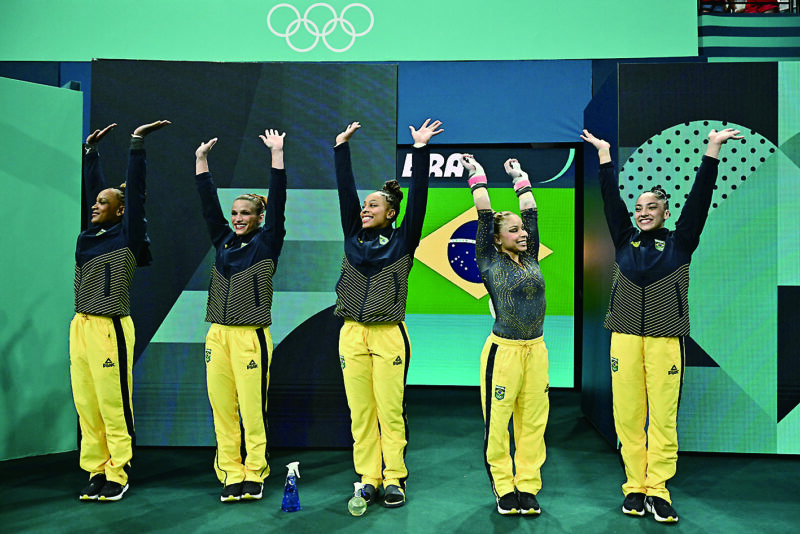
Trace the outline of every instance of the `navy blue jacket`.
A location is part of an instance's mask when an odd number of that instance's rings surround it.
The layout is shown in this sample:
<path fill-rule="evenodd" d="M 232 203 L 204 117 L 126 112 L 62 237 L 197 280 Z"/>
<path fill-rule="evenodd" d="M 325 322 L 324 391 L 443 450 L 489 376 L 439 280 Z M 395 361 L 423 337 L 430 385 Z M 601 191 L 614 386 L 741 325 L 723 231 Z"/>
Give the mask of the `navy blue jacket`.
<path fill-rule="evenodd" d="M 219 324 L 266 326 L 271 325 L 271 306 L 273 293 L 272 278 L 275 272 L 285 236 L 286 173 L 284 169 L 272 168 L 269 193 L 263 226 L 242 237 L 237 236 L 230 227 L 227 219 L 223 214 L 217 193 L 217 188 L 208 172 L 196 175 L 196 182 L 211 240 L 216 250 L 215 263 L 212 270 L 207 307 L 206 321 Z"/>
<path fill-rule="evenodd" d="M 120 223 L 91 226 L 91 209 L 99 192 L 107 188 L 96 144 L 84 145 L 83 162 L 83 179 L 90 220 L 88 229 L 80 233 L 77 239 L 75 261 L 75 310 L 79 313 L 107 316 L 126 316 L 130 314 L 129 291 L 136 266 L 146 266 L 152 263 L 144 208 L 145 196 L 146 163 L 143 138 L 132 138 L 125 187 L 125 210 Z"/>
<path fill-rule="evenodd" d="M 690 334 L 688 299 L 689 269 L 692 254 L 698 246 L 700 235 L 707 219 L 717 175 L 719 160 L 704 155 L 692 188 L 673 231 L 663 228 L 642 233 L 632 224 L 628 210 L 620 196 L 617 177 L 612 162 L 601 164 L 599 176 L 605 214 L 615 249 L 615 261 L 610 302 L 604 325 L 607 329 L 617 332 L 641 336 L 668 337 L 686 336 Z"/>
<path fill-rule="evenodd" d="M 349 143 L 341 143 L 334 148 L 337 184 L 340 201 L 341 218 L 344 236 L 344 256 L 341 274 L 336 286 L 337 299 L 335 315 L 363 322 L 398 322 L 404 320 L 408 288 L 408 276 L 413 263 L 413 255 L 420 241 L 427 200 L 430 153 L 427 145 L 413 148 L 412 163 L 412 179 L 406 201 L 406 211 L 402 224 L 396 228 L 389 226 L 381 230 L 363 229 L 360 214 L 362 208 L 357 192 L 350 156 Z"/>

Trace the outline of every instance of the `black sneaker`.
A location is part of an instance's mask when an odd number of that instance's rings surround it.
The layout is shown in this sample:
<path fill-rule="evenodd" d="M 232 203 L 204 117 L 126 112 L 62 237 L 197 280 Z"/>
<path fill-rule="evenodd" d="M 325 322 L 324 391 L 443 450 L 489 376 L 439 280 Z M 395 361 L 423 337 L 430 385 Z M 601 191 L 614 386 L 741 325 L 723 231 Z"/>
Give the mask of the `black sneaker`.
<path fill-rule="evenodd" d="M 679 518 L 676 512 L 669 502 L 659 497 L 652 496 L 646 498 L 645 505 L 647 511 L 654 514 L 654 518 L 659 522 L 678 522 Z"/>
<path fill-rule="evenodd" d="M 118 501 L 123 498 L 124 493 L 130 488 L 128 484 L 123 485 L 113 481 L 107 481 L 103 486 L 99 494 L 98 499 L 100 501 L 106 502 L 113 501 Z"/>
<path fill-rule="evenodd" d="M 520 506 L 519 499 L 516 492 L 511 492 L 497 499 L 497 512 L 503 515 L 518 514 L 520 510 Z"/>
<path fill-rule="evenodd" d="M 520 509 L 520 514 L 541 514 L 541 509 L 536 498 L 534 494 L 529 493 L 525 492 L 518 492 L 518 498 Z"/>
<path fill-rule="evenodd" d="M 220 497 L 220 501 L 224 503 L 229 502 L 240 501 L 242 494 L 242 483 L 236 483 L 230 484 L 224 487 Z"/>
<path fill-rule="evenodd" d="M 367 506 L 374 504 L 377 500 L 378 494 L 376 487 L 371 484 L 364 484 L 361 490 L 361 494 L 362 498 L 366 501 Z"/>
<path fill-rule="evenodd" d="M 79 499 L 83 501 L 90 501 L 97 500 L 101 491 L 107 480 L 105 474 L 96 474 L 95 476 L 91 477 L 89 483 L 80 491 Z"/>
<path fill-rule="evenodd" d="M 385 488 L 384 502 L 384 506 L 388 508 L 393 508 L 402 507 L 405 503 L 405 495 L 403 490 L 396 485 L 390 485 Z"/>
<path fill-rule="evenodd" d="M 262 498 L 263 490 L 263 483 L 261 483 L 250 481 L 244 481 L 241 486 L 241 500 L 259 500 Z"/>
<path fill-rule="evenodd" d="M 622 512 L 627 515 L 636 516 L 643 516 L 645 513 L 645 496 L 643 493 L 633 492 L 626 495 L 622 508 Z"/>

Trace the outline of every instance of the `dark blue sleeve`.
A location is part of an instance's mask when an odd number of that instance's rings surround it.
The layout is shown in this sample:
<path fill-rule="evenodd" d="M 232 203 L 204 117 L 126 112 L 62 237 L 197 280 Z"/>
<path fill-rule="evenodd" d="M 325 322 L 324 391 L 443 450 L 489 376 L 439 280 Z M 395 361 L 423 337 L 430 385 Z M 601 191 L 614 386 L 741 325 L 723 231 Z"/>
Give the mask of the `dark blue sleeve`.
<path fill-rule="evenodd" d="M 146 237 L 145 199 L 146 191 L 146 156 L 144 148 L 132 149 L 129 154 L 129 162 L 127 171 L 125 193 L 125 209 L 123 219 L 123 227 L 131 244 L 139 244 L 145 241 Z"/>
<path fill-rule="evenodd" d="M 271 175 L 268 199 L 265 214 L 264 231 L 259 235 L 272 250 L 274 255 L 273 259 L 276 263 L 281 251 L 286 233 L 285 224 L 285 212 L 287 185 L 287 178 L 285 169 L 281 169 L 271 168 Z"/>
<path fill-rule="evenodd" d="M 618 182 L 614 167 L 612 162 L 600 164 L 599 174 L 600 188 L 604 206 L 604 212 L 614 245 L 617 249 L 627 242 L 635 231 L 630 219 L 629 212 L 620 195 Z"/>
<path fill-rule="evenodd" d="M 534 208 L 522 210 L 521 217 L 524 229 L 528 232 L 528 243 L 527 252 L 532 255 L 538 262 L 539 245 L 540 246 L 538 230 L 538 211 Z"/>
<path fill-rule="evenodd" d="M 699 246 L 699 238 L 707 219 L 712 199 L 714 187 L 717 178 L 719 161 L 715 158 L 704 155 L 691 190 L 676 224 L 675 238 L 689 255 Z"/>
<path fill-rule="evenodd" d="M 356 235 L 361 228 L 361 222 L 360 215 L 361 207 L 357 193 L 350 155 L 349 142 L 345 142 L 334 147 L 336 179 L 339 198 L 341 218 L 342 226 L 345 238 Z"/>
<path fill-rule="evenodd" d="M 83 183 L 85 198 L 87 204 L 88 220 L 88 224 L 91 224 L 91 209 L 95 202 L 100 191 L 106 189 L 106 185 L 96 144 L 83 144 L 83 160 L 82 165 Z"/>
<path fill-rule="evenodd" d="M 409 251 L 413 252 L 419 245 L 426 211 L 430 168 L 430 148 L 426 145 L 422 147 L 413 147 L 412 152 L 412 179 L 409 189 L 405 215 L 400 228 Z"/>
<path fill-rule="evenodd" d="M 200 196 L 203 214 L 209 233 L 212 242 L 215 248 L 218 248 L 233 232 L 230 228 L 227 220 L 224 216 L 220 205 L 216 187 L 212 180 L 210 172 L 204 172 L 195 176 L 197 189 Z"/>

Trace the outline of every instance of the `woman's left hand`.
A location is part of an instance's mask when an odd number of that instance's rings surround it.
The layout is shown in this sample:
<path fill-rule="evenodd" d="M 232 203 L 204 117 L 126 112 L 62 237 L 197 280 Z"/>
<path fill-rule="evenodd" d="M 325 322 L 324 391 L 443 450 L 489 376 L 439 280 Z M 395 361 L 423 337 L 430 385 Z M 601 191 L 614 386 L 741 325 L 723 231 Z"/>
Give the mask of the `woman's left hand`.
<path fill-rule="evenodd" d="M 279 134 L 278 129 L 266 129 L 263 135 L 259 135 L 259 136 L 266 146 L 272 151 L 278 151 L 283 150 L 284 140 L 286 133 Z"/>
<path fill-rule="evenodd" d="M 440 120 L 435 120 L 430 124 L 431 119 L 428 118 L 418 130 L 411 126 L 409 126 L 412 137 L 415 143 L 427 144 L 432 137 L 441 133 L 444 130 L 439 128 L 442 124 Z"/>
<path fill-rule="evenodd" d="M 147 124 L 142 125 L 136 128 L 133 134 L 137 136 L 144 137 L 151 133 L 171 124 L 171 122 L 167 120 L 159 120 L 154 122 Z"/>

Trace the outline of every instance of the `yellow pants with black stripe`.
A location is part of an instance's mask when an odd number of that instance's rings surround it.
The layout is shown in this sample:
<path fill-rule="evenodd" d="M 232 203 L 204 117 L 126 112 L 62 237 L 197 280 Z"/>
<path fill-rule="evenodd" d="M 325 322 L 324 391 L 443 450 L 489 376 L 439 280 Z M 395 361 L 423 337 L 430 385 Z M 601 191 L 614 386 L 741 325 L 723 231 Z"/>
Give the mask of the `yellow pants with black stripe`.
<path fill-rule="evenodd" d="M 363 484 L 371 484 L 376 487 L 394 485 L 404 489 L 408 475 L 404 460 L 406 448 L 408 430 L 404 396 L 410 353 L 410 346 L 405 323 L 362 323 L 346 319 L 340 332 L 339 351 L 346 394 L 351 415 L 351 429 L 354 441 L 353 450 L 354 466 Z"/>
<path fill-rule="evenodd" d="M 542 486 L 540 471 L 546 456 L 544 435 L 549 413 L 549 367 L 547 350 L 542 337 L 531 340 L 508 340 L 490 333 L 481 354 L 481 398 L 485 425 L 484 454 L 486 467 L 495 496 L 500 497 L 517 489 L 522 492 L 537 494 Z M 513 418 L 515 453 L 513 462 L 510 453 L 509 420 Z"/>
<path fill-rule="evenodd" d="M 614 420 L 627 479 L 622 488 L 624 495 L 634 492 L 659 497 L 672 502 L 665 483 L 675 475 L 678 449 L 677 416 L 684 369 L 685 352 L 684 339 L 680 337 L 646 337 L 612 332 L 610 349 Z"/>
<path fill-rule="evenodd" d="M 214 468 L 219 480 L 225 485 L 248 481 L 261 483 L 269 474 L 267 442 L 267 395 L 269 383 L 269 369 L 273 348 L 269 327 L 243 326 L 231 326 L 212 323 L 206 338 L 205 351 L 208 395 L 212 409 L 217 446 Z M 243 426 L 246 457 L 243 462 L 241 454 L 242 433 Z"/>
<path fill-rule="evenodd" d="M 132 410 L 132 379 L 133 351 L 135 338 L 133 322 L 129 316 L 119 317 L 99 316 L 77 313 L 70 323 L 70 373 L 73 396 L 81 430 L 80 451 L 80 466 L 92 476 L 104 473 L 108 480 L 125 485 L 128 479 L 127 469 L 132 459 L 134 439 L 134 424 Z"/>

